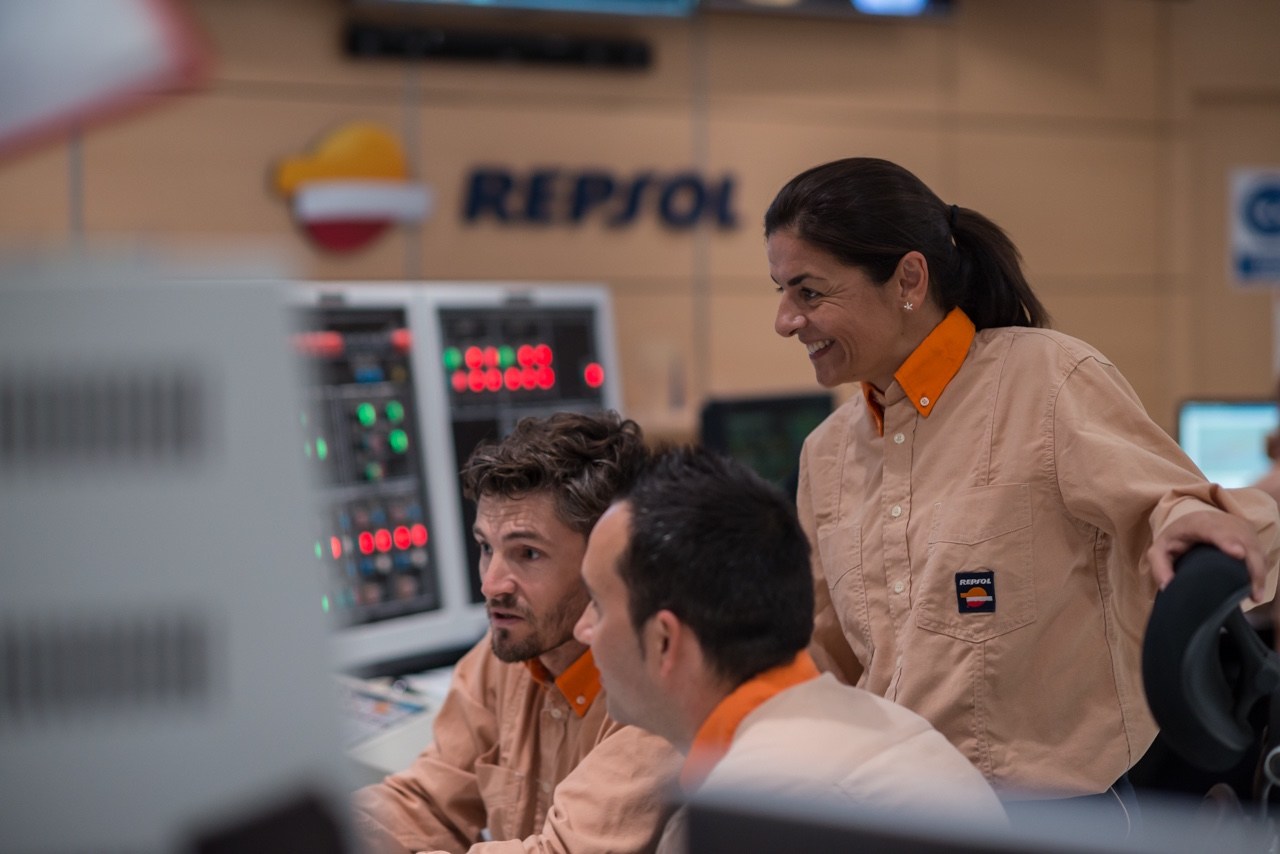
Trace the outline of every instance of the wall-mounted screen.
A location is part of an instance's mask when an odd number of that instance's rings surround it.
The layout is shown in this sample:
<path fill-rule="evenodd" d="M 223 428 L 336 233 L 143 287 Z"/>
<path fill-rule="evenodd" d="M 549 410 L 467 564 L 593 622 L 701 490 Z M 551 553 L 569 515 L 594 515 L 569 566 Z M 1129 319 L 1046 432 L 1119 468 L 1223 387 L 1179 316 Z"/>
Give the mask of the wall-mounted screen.
<path fill-rule="evenodd" d="M 1177 412 L 1177 442 L 1210 481 L 1229 487 L 1250 486 L 1267 472 L 1271 464 L 1266 452 L 1268 436 L 1280 427 L 1280 413 L 1276 401 L 1268 399 L 1194 399 L 1181 402 Z"/>

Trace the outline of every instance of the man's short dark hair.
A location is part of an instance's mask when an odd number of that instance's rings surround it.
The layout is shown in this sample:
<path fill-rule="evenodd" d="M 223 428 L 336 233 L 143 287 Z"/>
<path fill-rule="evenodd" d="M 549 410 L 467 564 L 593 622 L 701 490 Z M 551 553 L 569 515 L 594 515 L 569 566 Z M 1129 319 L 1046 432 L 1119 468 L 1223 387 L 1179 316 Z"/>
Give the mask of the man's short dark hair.
<path fill-rule="evenodd" d="M 630 618 L 637 633 L 653 614 L 666 608 L 692 629 L 716 673 L 735 686 L 765 670 L 788 662 L 809 643 L 813 625 L 814 599 L 808 542 L 790 500 L 778 489 L 745 466 L 703 448 L 673 448 L 660 454 L 625 497 L 631 508 L 630 544 L 618 560 L 618 570 L 628 590 Z"/>
<path fill-rule="evenodd" d="M 615 411 L 592 413 L 559 412 L 546 417 L 528 417 L 519 421 L 511 433 L 500 441 L 478 445 L 461 471 L 464 496 L 477 502 L 483 494 L 517 498 L 544 491 L 552 493 L 560 520 L 571 529 L 586 536 L 617 494 L 631 484 L 650 456 L 640 428 L 634 421 L 622 419 Z"/>

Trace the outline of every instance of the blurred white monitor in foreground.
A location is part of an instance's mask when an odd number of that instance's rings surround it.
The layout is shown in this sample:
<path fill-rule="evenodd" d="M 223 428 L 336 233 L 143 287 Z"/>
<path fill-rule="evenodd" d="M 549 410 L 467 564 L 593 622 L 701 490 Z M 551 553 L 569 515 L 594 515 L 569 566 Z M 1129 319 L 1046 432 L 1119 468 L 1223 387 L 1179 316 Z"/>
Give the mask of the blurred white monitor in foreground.
<path fill-rule="evenodd" d="M 170 275 L 108 258 L 16 261 L 0 267 L 0 740 L 0 851 L 345 851 L 345 789 L 334 698 L 307 523 L 310 497 L 296 450 L 296 361 L 287 350 L 287 297 L 278 284 Z"/>
<path fill-rule="evenodd" d="M 1178 406 L 1177 441 L 1210 481 L 1229 488 L 1248 486 L 1266 474 L 1272 464 L 1266 453 L 1267 438 L 1280 424 L 1280 413 L 1274 399 L 1194 399 L 1184 401 Z"/>

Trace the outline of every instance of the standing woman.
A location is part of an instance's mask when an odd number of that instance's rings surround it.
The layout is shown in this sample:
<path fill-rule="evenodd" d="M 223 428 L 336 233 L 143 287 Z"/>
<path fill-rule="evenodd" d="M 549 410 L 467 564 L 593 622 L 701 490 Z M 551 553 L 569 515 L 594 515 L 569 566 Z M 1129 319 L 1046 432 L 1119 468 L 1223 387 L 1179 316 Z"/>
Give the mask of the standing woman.
<path fill-rule="evenodd" d="M 820 664 L 840 677 L 921 713 L 965 753 L 1007 799 L 1099 795 L 1115 800 L 1112 787 L 1146 751 L 1156 732 L 1141 684 L 1141 641 L 1155 592 L 1172 578 L 1172 561 L 1196 542 L 1209 542 L 1247 563 L 1257 600 L 1280 549 L 1280 520 L 1275 503 L 1258 490 L 1228 490 L 1207 482 L 1167 434 L 1149 418 L 1131 387 L 1108 358 L 1079 340 L 1046 329 L 1049 317 L 1024 278 L 1018 251 L 1000 227 L 974 210 L 945 204 L 913 174 L 885 160 L 850 157 L 797 175 L 779 192 L 764 217 L 770 272 L 780 294 L 775 330 L 803 344 L 821 386 L 860 383 L 862 389 L 812 433 L 802 455 L 797 503 L 813 545 L 818 605 L 813 647 Z"/>

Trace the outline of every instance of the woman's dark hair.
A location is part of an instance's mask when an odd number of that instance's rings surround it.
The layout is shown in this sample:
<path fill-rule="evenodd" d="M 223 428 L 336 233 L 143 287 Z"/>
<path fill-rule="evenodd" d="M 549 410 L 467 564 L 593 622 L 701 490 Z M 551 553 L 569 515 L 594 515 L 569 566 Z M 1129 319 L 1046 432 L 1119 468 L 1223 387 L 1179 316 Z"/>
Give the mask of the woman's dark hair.
<path fill-rule="evenodd" d="M 500 441 L 483 444 L 475 449 L 461 471 L 464 496 L 477 502 L 485 494 L 517 499 L 543 490 L 553 495 L 560 520 L 569 528 L 586 536 L 617 494 L 629 486 L 651 457 L 638 424 L 611 411 L 595 413 L 559 412 L 546 417 L 527 417 L 519 421 L 509 435 Z"/>
<path fill-rule="evenodd" d="M 875 283 L 887 282 L 903 255 L 913 250 L 923 253 L 928 265 L 932 297 L 946 311 L 958 305 L 979 329 L 1003 326 L 1045 327 L 1050 323 L 1048 313 L 1032 291 L 1022 271 L 1020 253 L 1004 231 L 988 218 L 973 210 L 946 204 L 913 173 L 887 160 L 860 157 L 843 159 L 812 168 L 791 179 L 779 192 L 764 215 L 765 238 L 780 230 L 788 230 L 849 266 L 861 268 Z"/>

